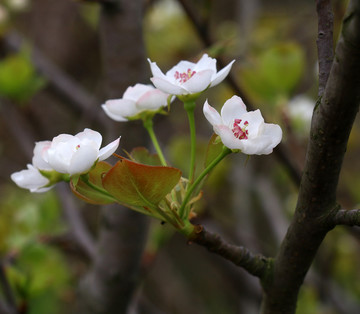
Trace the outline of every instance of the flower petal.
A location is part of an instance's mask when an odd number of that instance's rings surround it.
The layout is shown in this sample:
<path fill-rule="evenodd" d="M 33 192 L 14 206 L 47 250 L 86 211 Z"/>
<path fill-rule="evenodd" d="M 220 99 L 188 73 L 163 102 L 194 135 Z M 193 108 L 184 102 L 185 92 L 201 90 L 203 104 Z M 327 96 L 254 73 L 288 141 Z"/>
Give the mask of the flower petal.
<path fill-rule="evenodd" d="M 203 54 L 203 55 L 193 68 L 192 71 L 212 70 L 214 74 L 215 73 L 217 72 L 216 67 L 216 59 L 210 57 L 206 54 Z"/>
<path fill-rule="evenodd" d="M 206 118 L 212 126 L 213 125 L 219 125 L 223 123 L 221 117 L 217 111 L 211 106 L 209 105 L 207 100 L 206 100 L 203 107 L 203 112 Z"/>
<path fill-rule="evenodd" d="M 204 91 L 210 84 L 211 80 L 211 75 L 212 77 L 213 71 L 211 70 L 202 70 L 204 71 L 197 72 L 188 80 L 184 83 L 183 82 L 182 87 L 186 89 L 188 93 L 193 94 Z"/>
<path fill-rule="evenodd" d="M 44 192 L 52 188 L 53 187 L 50 187 L 42 188 L 49 183 L 49 181 L 46 177 L 42 176 L 40 172 L 34 166 L 28 163 L 27 168 L 29 169 L 22 170 L 18 172 L 16 172 L 11 175 L 11 179 L 20 187 L 23 188 L 28 189 L 32 192 Z"/>
<path fill-rule="evenodd" d="M 52 169 L 49 164 L 45 161 L 43 156 L 44 156 L 47 150 L 48 149 L 49 149 L 51 145 L 51 141 L 41 141 L 35 143 L 34 152 L 33 150 L 34 156 L 33 154 L 32 162 L 33 166 L 39 169 L 46 170 L 50 170 Z"/>
<path fill-rule="evenodd" d="M 219 135 L 223 144 L 230 149 L 241 149 L 243 148 L 242 141 L 238 140 L 234 135 L 231 129 L 224 125 L 214 125 L 214 132 Z"/>
<path fill-rule="evenodd" d="M 138 109 L 143 109 L 156 110 L 160 108 L 160 107 L 167 106 L 167 99 L 169 95 L 165 93 L 158 89 L 152 89 L 141 96 L 137 102 L 137 105 Z"/>
<path fill-rule="evenodd" d="M 232 65 L 235 61 L 236 60 L 233 60 L 224 68 L 218 72 L 212 77 L 212 81 L 210 85 L 210 87 L 216 86 L 217 85 L 225 79 L 225 78 L 229 73 L 231 69 Z"/>
<path fill-rule="evenodd" d="M 90 141 L 94 142 L 96 148 L 99 149 L 100 149 L 102 141 L 102 137 L 100 133 L 96 131 L 92 130 L 88 128 L 85 128 L 84 131 L 80 132 L 74 136 L 78 138 L 82 141 L 80 142 L 82 142 L 88 143 L 86 142 Z"/>
<path fill-rule="evenodd" d="M 196 64 L 192 62 L 186 61 L 182 60 L 184 61 L 181 61 L 176 65 L 168 71 L 166 72 L 166 76 L 168 80 L 172 81 L 176 81 L 175 77 L 175 73 L 177 72 L 182 73 L 187 73 L 187 72 L 189 68 L 192 72 Z"/>
<path fill-rule="evenodd" d="M 109 157 L 115 152 L 119 145 L 120 141 L 120 136 L 119 138 L 109 144 L 101 149 L 99 152 L 98 157 L 100 161 L 107 159 Z"/>
<path fill-rule="evenodd" d="M 94 147 L 91 145 L 82 145 L 73 153 L 68 169 L 67 173 L 71 175 L 78 174 L 80 174 L 88 172 L 95 162 L 97 160 L 99 151 Z"/>
<path fill-rule="evenodd" d="M 249 123 L 247 127 L 249 140 L 255 137 L 260 136 L 260 129 L 264 124 L 264 120 L 259 109 L 256 109 L 258 110 L 248 112 L 241 116 L 243 122 L 247 121 Z"/>
<path fill-rule="evenodd" d="M 131 100 L 127 99 L 113 99 L 111 100 L 107 100 L 103 106 L 105 113 L 109 115 L 109 117 L 117 121 L 127 121 L 127 117 L 135 116 L 138 112 L 135 102 Z"/>
<path fill-rule="evenodd" d="M 142 95 L 154 89 L 154 87 L 150 85 L 140 84 L 136 84 L 136 85 L 128 87 L 123 95 L 123 98 L 131 100 L 135 102 L 137 102 L 140 97 L 142 97 Z"/>
<path fill-rule="evenodd" d="M 149 59 L 147 59 L 150 65 L 150 68 L 153 75 L 153 77 L 157 77 L 161 78 L 166 79 L 166 76 L 165 75 L 160 69 L 157 65 L 156 62 L 153 62 Z"/>
<path fill-rule="evenodd" d="M 156 88 L 157 88 L 166 93 L 174 95 L 181 95 L 188 94 L 188 91 L 181 86 L 180 85 L 176 85 L 170 82 L 169 80 L 157 77 L 154 76 L 154 77 L 150 79 L 152 81 Z"/>
<path fill-rule="evenodd" d="M 237 119 L 241 117 L 246 113 L 247 113 L 246 107 L 241 98 L 237 96 L 233 96 L 233 97 L 227 100 L 224 104 L 221 110 L 221 116 L 223 121 L 225 125 L 230 126 L 230 124 L 235 120 L 233 119 Z"/>

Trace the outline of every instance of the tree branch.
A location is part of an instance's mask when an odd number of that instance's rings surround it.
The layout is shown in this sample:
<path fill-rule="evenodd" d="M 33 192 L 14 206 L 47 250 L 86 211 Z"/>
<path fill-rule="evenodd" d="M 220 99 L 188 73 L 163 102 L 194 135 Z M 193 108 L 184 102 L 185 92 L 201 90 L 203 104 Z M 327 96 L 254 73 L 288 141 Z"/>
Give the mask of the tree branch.
<path fill-rule="evenodd" d="M 295 184 L 299 186 L 301 178 L 301 174 L 299 170 L 293 161 L 288 155 L 286 149 L 282 143 L 281 143 L 275 148 L 274 153 L 277 158 L 283 165 L 287 170 L 289 175 Z M 178 0 L 198 34 L 199 37 L 202 41 L 205 47 L 212 46 L 214 43 L 207 29 L 203 27 L 202 23 L 198 20 L 197 15 L 193 13 L 189 5 L 186 0 Z M 248 98 L 245 93 L 239 85 L 233 75 L 230 73 L 226 78 L 226 80 L 230 86 L 238 96 L 240 96 L 246 105 L 249 110 L 254 110 L 256 109 L 254 105 Z M 223 68 L 226 64 L 221 57 L 217 58 L 218 64 L 220 68 Z M 265 121 L 267 119 L 264 117 Z"/>
<path fill-rule="evenodd" d="M 334 215 L 333 220 L 334 225 L 339 225 L 356 226 L 360 226 L 360 209 L 355 209 L 349 210 L 341 209 Z"/>
<path fill-rule="evenodd" d="M 316 0 L 316 6 L 318 17 L 318 37 L 317 41 L 319 65 L 319 97 L 323 94 L 330 72 L 333 59 L 333 15 L 332 8 L 330 0 Z"/>
<path fill-rule="evenodd" d="M 60 202 L 62 206 L 64 214 L 70 227 L 71 234 L 73 235 L 75 240 L 91 260 L 95 260 L 96 254 L 94 239 L 92 237 L 84 223 L 84 222 L 75 203 L 72 195 L 70 195 L 68 187 L 61 183 L 57 185 L 56 189 L 59 195 Z"/>
<path fill-rule="evenodd" d="M 353 0 L 349 4 L 347 14 L 344 20 L 342 32 L 336 50 L 336 54 L 326 86 L 324 93 L 315 107 L 304 169 L 295 214 L 274 263 L 274 273 L 271 280 L 263 285 L 265 293 L 263 305 L 263 313 L 294 313 L 299 289 L 319 247 L 325 236 L 334 226 L 333 219 L 338 210 L 336 199 L 336 191 L 340 172 L 349 136 L 354 120 L 359 109 L 360 95 L 360 0 Z"/>
<path fill-rule="evenodd" d="M 65 99 L 73 105 L 76 110 L 82 113 L 90 120 L 96 121 L 101 125 L 105 126 L 107 122 L 104 115 L 99 115 L 98 112 L 100 101 L 98 100 L 58 67 L 42 53 L 39 49 L 32 45 L 31 52 L 31 58 L 36 69 L 46 78 L 50 85 L 57 94 Z M 19 51 L 23 46 L 25 42 L 21 35 L 15 32 L 10 32 L 2 40 L 9 51 Z"/>
<path fill-rule="evenodd" d="M 258 254 L 256 256 L 246 248 L 241 246 L 237 246 L 230 244 L 226 243 L 219 235 L 209 232 L 201 225 L 197 225 L 194 232 L 189 238 L 189 243 L 193 242 L 204 247 L 211 252 L 217 254 L 230 261 L 236 265 L 244 269 L 251 274 L 262 279 L 266 277 L 272 264 L 272 259 Z"/>

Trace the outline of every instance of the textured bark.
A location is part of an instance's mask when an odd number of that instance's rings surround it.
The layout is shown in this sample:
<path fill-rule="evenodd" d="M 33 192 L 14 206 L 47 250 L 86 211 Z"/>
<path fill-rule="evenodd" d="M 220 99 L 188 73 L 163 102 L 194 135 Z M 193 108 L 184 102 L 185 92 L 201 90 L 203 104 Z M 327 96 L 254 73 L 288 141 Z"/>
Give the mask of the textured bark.
<path fill-rule="evenodd" d="M 312 122 L 310 139 L 307 151 L 306 162 L 302 178 L 298 201 L 294 217 L 274 263 L 274 272 L 271 280 L 263 282 L 264 300 L 262 307 L 262 313 L 294 313 L 299 289 L 319 247 L 327 232 L 334 227 L 333 218 L 339 209 L 336 203 L 336 191 L 339 175 L 349 136 L 352 125 L 359 108 L 360 98 L 360 0 L 352 0 L 349 5 L 347 13 L 343 23 L 343 30 L 336 48 L 335 57 L 323 96 L 318 102 L 315 108 Z"/>
<path fill-rule="evenodd" d="M 129 304 L 138 279 L 139 266 L 146 237 L 148 221 L 145 216 L 118 205 L 109 205 L 102 209 L 102 220 L 97 247 L 97 254 L 91 271 L 82 283 L 82 305 L 79 313 L 94 313 L 99 314 L 126 313 Z M 107 98 L 120 98 L 127 87 L 143 80 L 146 74 L 144 70 L 147 65 L 144 44 L 142 36 L 142 0 L 127 1 L 120 1 L 102 2 L 102 7 L 99 28 L 104 77 L 104 87 Z M 144 139 L 139 133 L 139 128 L 130 132 L 127 125 L 122 125 L 120 134 L 129 140 L 129 136 Z M 109 124 L 120 125 L 109 120 Z M 118 133 L 111 136 L 118 136 Z"/>

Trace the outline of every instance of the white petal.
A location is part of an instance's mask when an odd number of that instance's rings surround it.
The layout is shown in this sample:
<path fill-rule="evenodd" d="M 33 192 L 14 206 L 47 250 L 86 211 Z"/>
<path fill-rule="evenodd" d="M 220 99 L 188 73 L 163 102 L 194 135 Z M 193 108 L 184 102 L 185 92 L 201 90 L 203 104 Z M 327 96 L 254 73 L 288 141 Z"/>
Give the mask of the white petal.
<path fill-rule="evenodd" d="M 19 187 L 28 189 L 32 192 L 45 192 L 45 191 L 50 189 L 52 187 L 42 188 L 42 187 L 48 184 L 49 180 L 43 176 L 41 174 L 38 170 L 31 165 L 29 163 L 27 166 L 28 169 L 13 173 L 11 176 L 11 178 Z"/>
<path fill-rule="evenodd" d="M 249 123 L 247 127 L 249 140 L 250 139 L 255 138 L 255 137 L 260 136 L 260 132 L 261 126 L 262 128 L 264 124 L 264 120 L 259 109 L 257 110 L 245 113 L 242 117 L 241 117 L 243 121 L 241 122 L 243 123 L 247 121 Z"/>
<path fill-rule="evenodd" d="M 233 61 L 228 64 L 227 66 L 217 73 L 212 77 L 212 81 L 210 86 L 212 87 L 217 85 L 224 80 L 229 73 L 231 69 L 232 65 L 235 61 L 234 59 Z"/>
<path fill-rule="evenodd" d="M 105 113 L 112 119 L 116 121 L 123 122 L 124 122 L 129 120 L 125 118 L 120 115 L 115 114 L 110 111 L 109 110 L 106 106 L 107 105 L 103 104 L 102 107 Z"/>
<path fill-rule="evenodd" d="M 47 150 L 48 149 L 49 149 L 51 145 L 51 141 L 41 141 L 35 143 L 34 151 L 34 155 L 32 159 L 32 163 L 36 168 L 44 170 L 51 170 L 51 168 L 49 164 L 44 160 L 44 156 Z"/>
<path fill-rule="evenodd" d="M 70 164 L 68 168 L 68 173 L 71 175 L 85 173 L 91 168 L 98 157 L 98 153 L 100 152 L 91 145 L 81 145 L 76 151 L 73 155 L 71 159 Z"/>
<path fill-rule="evenodd" d="M 78 138 L 83 142 L 86 141 L 92 141 L 95 143 L 95 147 L 98 149 L 100 149 L 102 141 L 102 137 L 100 133 L 96 131 L 87 128 L 83 131 L 75 135 Z"/>
<path fill-rule="evenodd" d="M 106 113 L 110 112 L 113 116 L 118 116 L 118 120 L 116 121 L 123 121 L 120 119 L 122 119 L 136 115 L 138 112 L 138 110 L 134 101 L 127 99 L 115 99 L 113 100 L 109 100 L 105 102 L 105 106 L 107 110 Z"/>
<path fill-rule="evenodd" d="M 233 97 L 227 100 L 224 104 L 221 110 L 221 116 L 224 122 L 224 124 L 230 126 L 234 119 L 237 119 L 247 112 L 246 107 L 241 98 L 237 96 L 233 96 Z"/>
<path fill-rule="evenodd" d="M 136 84 L 135 86 L 131 86 L 127 88 L 127 89 L 123 95 L 123 98 L 131 100 L 135 102 L 137 102 L 139 98 L 143 96 L 146 93 L 154 89 L 154 87 L 150 85 L 140 84 Z"/>
<path fill-rule="evenodd" d="M 210 57 L 206 54 L 204 54 L 201 58 L 196 64 L 193 69 L 194 71 L 211 70 L 214 72 L 212 73 L 216 73 L 216 59 Z"/>
<path fill-rule="evenodd" d="M 188 80 L 184 83 L 183 82 L 182 87 L 186 89 L 190 94 L 197 93 L 203 91 L 210 85 L 211 79 L 213 72 L 212 70 L 202 70 L 204 71 L 197 72 Z"/>
<path fill-rule="evenodd" d="M 120 141 L 120 136 L 119 138 L 109 144 L 101 149 L 99 152 L 98 157 L 100 161 L 107 159 L 109 157 L 115 152 L 119 145 Z"/>
<path fill-rule="evenodd" d="M 213 125 L 219 125 L 223 123 L 221 117 L 217 111 L 212 107 L 209 105 L 207 100 L 206 100 L 203 107 L 203 112 L 206 118 L 212 126 Z"/>
<path fill-rule="evenodd" d="M 151 71 L 153 75 L 153 77 L 167 78 L 166 77 L 164 73 L 163 73 L 157 65 L 156 62 L 151 62 L 151 61 L 149 58 L 148 61 L 150 65 Z"/>
<path fill-rule="evenodd" d="M 237 139 L 234 135 L 231 129 L 226 126 L 222 125 L 214 125 L 214 132 L 219 135 L 223 144 L 230 149 L 241 149 L 244 147 L 243 146 L 240 140 Z"/>
<path fill-rule="evenodd" d="M 142 96 L 138 101 L 136 106 L 140 109 L 145 109 L 156 110 L 160 108 L 160 107 L 167 106 L 167 99 L 169 95 L 165 93 L 158 89 L 154 89 L 149 91 L 142 95 Z"/>
<path fill-rule="evenodd" d="M 156 87 L 162 91 L 169 94 L 176 95 L 181 95 L 188 94 L 188 91 L 182 87 L 173 83 L 172 83 L 168 80 L 157 77 L 152 77 L 151 80 L 155 86 Z"/>

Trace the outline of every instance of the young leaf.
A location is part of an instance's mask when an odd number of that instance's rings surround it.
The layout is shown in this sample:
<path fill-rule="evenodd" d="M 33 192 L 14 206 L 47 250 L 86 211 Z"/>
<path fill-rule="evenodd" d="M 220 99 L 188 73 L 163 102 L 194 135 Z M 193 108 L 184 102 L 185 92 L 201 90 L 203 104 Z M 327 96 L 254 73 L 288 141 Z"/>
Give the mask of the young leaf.
<path fill-rule="evenodd" d="M 70 181 L 70 186 L 74 194 L 81 199 L 89 203 L 94 204 L 108 204 L 114 202 L 102 193 L 91 187 L 85 182 L 80 177 Z M 101 161 L 96 164 L 95 168 L 90 171 L 88 175 L 89 175 L 89 181 L 95 186 L 101 189 L 104 189 L 102 185 L 102 176 L 111 169 L 112 166 L 106 162 Z"/>
<path fill-rule="evenodd" d="M 161 162 L 157 154 L 150 154 L 148 150 L 144 147 L 137 147 L 132 150 L 130 154 L 130 157 L 133 161 L 147 165 L 156 166 L 161 166 Z"/>
<path fill-rule="evenodd" d="M 179 181 L 181 177 L 181 171 L 172 167 L 152 166 L 141 164 L 125 159 L 121 159 L 107 173 L 103 179 L 103 187 L 121 203 L 133 206 L 141 206 L 145 207 L 152 206 L 156 206 L 174 187 Z"/>

